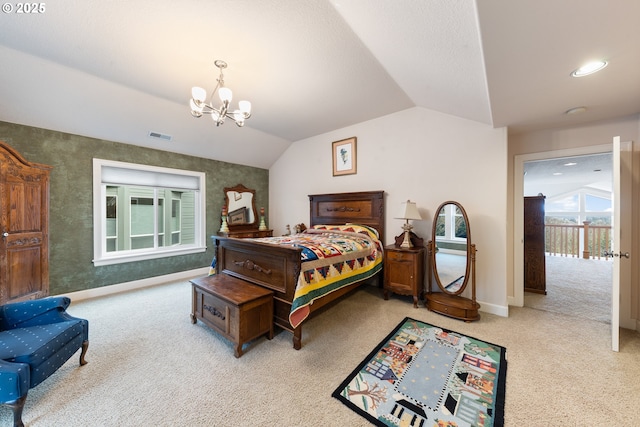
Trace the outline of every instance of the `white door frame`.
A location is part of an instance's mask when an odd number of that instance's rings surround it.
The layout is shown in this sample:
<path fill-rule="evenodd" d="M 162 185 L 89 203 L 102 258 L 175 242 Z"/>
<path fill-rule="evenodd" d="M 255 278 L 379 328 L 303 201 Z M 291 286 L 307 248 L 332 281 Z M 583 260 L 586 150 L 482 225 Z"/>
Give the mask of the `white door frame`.
<path fill-rule="evenodd" d="M 585 147 L 542 152 L 528 154 L 516 155 L 514 160 L 513 203 L 514 239 L 513 246 L 514 250 L 513 265 L 513 273 L 514 293 L 513 297 L 509 297 L 508 304 L 520 307 L 524 307 L 524 247 L 523 243 L 524 229 L 524 164 L 529 161 L 544 160 L 559 158 L 612 152 L 612 144 L 605 144 Z"/>
<path fill-rule="evenodd" d="M 514 250 L 513 269 L 514 297 L 508 297 L 508 304 L 520 307 L 524 306 L 524 250 L 523 246 L 524 226 L 524 163 L 531 161 L 612 152 L 613 144 L 604 144 L 585 147 L 527 154 L 515 156 L 514 171 L 514 198 L 513 202 L 514 210 L 514 240 L 513 244 Z M 620 305 L 619 327 L 635 330 L 637 321 L 631 319 L 630 292 L 629 286 L 631 273 L 630 262 L 625 262 L 620 265 L 620 281 L 619 285 Z M 626 163 L 625 176 L 621 176 L 621 198 L 628 200 L 632 197 L 631 178 L 630 174 L 632 158 L 631 154 L 632 146 L 631 141 L 621 142 L 621 162 Z M 622 223 L 627 229 L 630 219 L 630 212 L 623 211 Z"/>

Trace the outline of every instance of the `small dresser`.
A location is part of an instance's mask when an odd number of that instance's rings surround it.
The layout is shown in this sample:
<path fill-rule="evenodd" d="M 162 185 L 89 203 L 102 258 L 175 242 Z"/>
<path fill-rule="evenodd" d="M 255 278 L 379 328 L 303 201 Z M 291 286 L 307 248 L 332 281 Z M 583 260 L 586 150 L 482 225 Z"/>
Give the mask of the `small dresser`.
<path fill-rule="evenodd" d="M 388 299 L 389 292 L 404 295 L 413 295 L 414 307 L 417 308 L 419 299 L 423 299 L 424 285 L 425 247 L 402 248 L 394 245 L 385 247 L 384 268 L 384 284 L 383 291 L 385 300 Z"/>

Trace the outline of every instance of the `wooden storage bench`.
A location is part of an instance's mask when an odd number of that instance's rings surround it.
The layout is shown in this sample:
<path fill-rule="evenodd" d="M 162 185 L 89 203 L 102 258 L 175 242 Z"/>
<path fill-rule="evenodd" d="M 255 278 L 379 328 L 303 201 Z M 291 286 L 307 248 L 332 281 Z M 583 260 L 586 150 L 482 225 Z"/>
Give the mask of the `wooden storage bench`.
<path fill-rule="evenodd" d="M 191 280 L 193 292 L 191 320 L 194 324 L 199 320 L 235 343 L 234 355 L 238 358 L 243 354 L 242 348 L 243 344 L 266 333 L 268 339 L 273 339 L 273 292 L 269 290 L 223 273 Z"/>

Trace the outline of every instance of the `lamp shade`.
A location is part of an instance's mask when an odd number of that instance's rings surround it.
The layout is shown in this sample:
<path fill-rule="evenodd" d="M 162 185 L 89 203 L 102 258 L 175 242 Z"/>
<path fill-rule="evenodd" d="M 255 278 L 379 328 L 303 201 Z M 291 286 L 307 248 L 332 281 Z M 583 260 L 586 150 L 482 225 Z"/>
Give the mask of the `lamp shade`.
<path fill-rule="evenodd" d="M 192 90 L 192 98 L 198 101 L 203 102 L 205 102 L 204 101 L 206 97 L 206 90 L 200 87 L 193 87 Z"/>
<path fill-rule="evenodd" d="M 191 110 L 200 113 L 202 113 L 203 109 L 202 105 L 198 106 L 192 98 L 190 101 L 190 104 Z"/>
<path fill-rule="evenodd" d="M 218 91 L 220 99 L 224 102 L 226 101 L 230 102 L 232 99 L 232 92 L 229 88 L 225 87 L 220 87 Z"/>
<path fill-rule="evenodd" d="M 246 115 L 249 115 L 251 111 L 251 104 L 249 101 L 243 100 L 239 102 L 239 105 L 240 111 Z"/>
<path fill-rule="evenodd" d="M 401 212 L 396 218 L 398 219 L 413 220 L 423 220 L 419 212 L 415 202 L 412 202 L 408 200 L 402 203 Z"/>
<path fill-rule="evenodd" d="M 245 117 L 244 118 L 244 114 L 239 110 L 235 110 L 233 114 L 234 119 L 239 127 L 243 126 Z"/>

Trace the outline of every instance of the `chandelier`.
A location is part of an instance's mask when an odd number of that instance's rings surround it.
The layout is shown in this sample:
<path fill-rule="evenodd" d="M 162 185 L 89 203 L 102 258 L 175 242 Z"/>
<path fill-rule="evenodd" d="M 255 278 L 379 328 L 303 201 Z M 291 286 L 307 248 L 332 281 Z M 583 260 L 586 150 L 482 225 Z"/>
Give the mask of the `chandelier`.
<path fill-rule="evenodd" d="M 222 60 L 217 60 L 213 63 L 220 71 L 218 82 L 211 95 L 209 103 L 205 102 L 206 96 L 206 90 L 200 87 L 192 87 L 192 97 L 190 101 L 191 115 L 196 118 L 202 117 L 205 114 L 210 114 L 217 127 L 223 124 L 226 118 L 233 120 L 237 126 L 242 127 L 245 120 L 251 116 L 251 103 L 248 101 L 239 101 L 237 110 L 230 111 L 229 106 L 232 99 L 232 91 L 224 85 L 223 69 L 227 68 L 227 63 Z M 214 107 L 213 99 L 217 90 L 221 103 L 218 108 Z"/>

